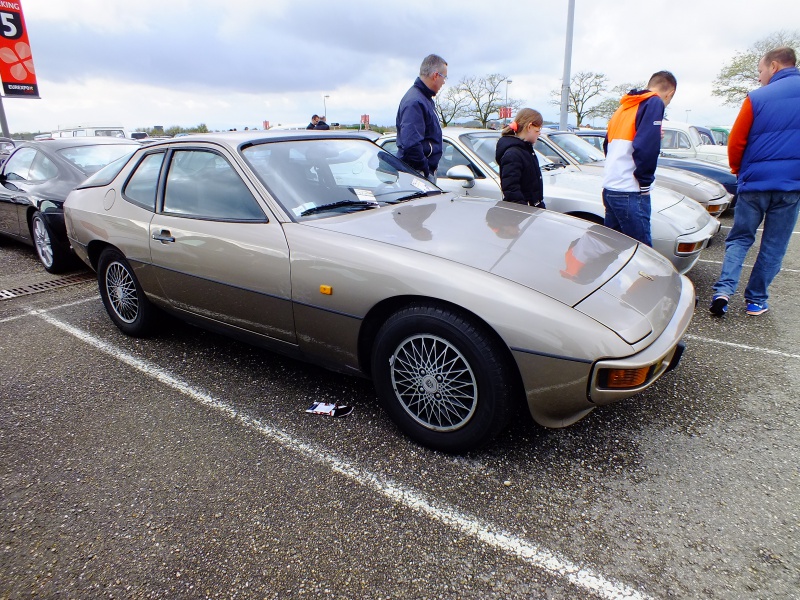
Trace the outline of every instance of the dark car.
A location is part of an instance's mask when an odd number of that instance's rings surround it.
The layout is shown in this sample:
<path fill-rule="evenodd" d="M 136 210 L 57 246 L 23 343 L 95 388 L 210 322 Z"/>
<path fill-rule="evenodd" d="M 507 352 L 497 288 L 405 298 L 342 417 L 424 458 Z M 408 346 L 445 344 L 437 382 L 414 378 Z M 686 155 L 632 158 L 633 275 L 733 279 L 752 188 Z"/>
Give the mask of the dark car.
<path fill-rule="evenodd" d="M 737 178 L 723 164 L 673 155 L 663 150 L 657 164 L 661 166 L 686 170 L 707 177 L 720 183 L 732 196 L 730 207 L 735 206 L 737 195 Z M 599 149 L 603 152 L 603 141 L 606 135 L 606 130 L 583 130 L 573 132 Z"/>
<path fill-rule="evenodd" d="M 67 138 L 42 141 L 22 141 L 17 143 L 0 170 L 0 233 L 34 246 L 45 269 L 52 273 L 63 271 L 73 260 L 64 225 L 63 203 L 70 191 L 92 174 L 111 162 L 141 147 L 137 141 L 105 137 L 101 138 Z"/>

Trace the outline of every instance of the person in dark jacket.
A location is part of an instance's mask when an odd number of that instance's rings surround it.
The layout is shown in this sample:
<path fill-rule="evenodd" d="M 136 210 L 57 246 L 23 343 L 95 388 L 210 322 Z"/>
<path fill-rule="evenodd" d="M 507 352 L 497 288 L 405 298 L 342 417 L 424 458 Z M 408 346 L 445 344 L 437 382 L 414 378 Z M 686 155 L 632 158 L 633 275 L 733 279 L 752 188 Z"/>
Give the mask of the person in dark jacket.
<path fill-rule="evenodd" d="M 439 56 L 432 54 L 423 59 L 420 69 L 419 76 L 401 100 L 396 118 L 398 157 L 422 174 L 426 178 L 435 183 L 436 172 L 442 153 L 442 132 L 433 97 L 440 91 L 447 79 L 447 63 Z"/>
<path fill-rule="evenodd" d="M 320 117 L 316 114 L 314 114 L 311 119 L 311 121 L 307 127 L 306 128 L 307 130 L 311 130 L 315 129 L 317 124 L 318 124 Z"/>
<path fill-rule="evenodd" d="M 326 116 L 322 115 L 324 116 L 320 116 L 318 121 L 315 127 L 316 130 L 330 130 L 330 126 L 327 124 L 326 120 Z"/>
<path fill-rule="evenodd" d="M 733 225 L 727 237 L 720 277 L 713 286 L 714 293 L 709 309 L 712 314 L 722 316 L 727 312 L 728 302 L 736 291 L 745 259 L 756 238 L 758 227 L 764 222 L 760 245 L 744 294 L 747 315 L 758 316 L 768 311 L 769 286 L 779 272 L 800 212 L 800 77 L 795 50 L 789 47 L 781 47 L 766 53 L 758 63 L 760 88 L 751 91 L 745 99 L 731 131 L 728 142 L 729 164 L 738 181 L 738 196 Z"/>
<path fill-rule="evenodd" d="M 496 148 L 495 159 L 499 167 L 503 200 L 511 202 L 544 208 L 542 176 L 537 158 L 533 150 L 533 144 L 537 141 L 543 125 L 543 117 L 538 111 L 528 108 L 522 108 L 512 122 L 503 129 Z"/>

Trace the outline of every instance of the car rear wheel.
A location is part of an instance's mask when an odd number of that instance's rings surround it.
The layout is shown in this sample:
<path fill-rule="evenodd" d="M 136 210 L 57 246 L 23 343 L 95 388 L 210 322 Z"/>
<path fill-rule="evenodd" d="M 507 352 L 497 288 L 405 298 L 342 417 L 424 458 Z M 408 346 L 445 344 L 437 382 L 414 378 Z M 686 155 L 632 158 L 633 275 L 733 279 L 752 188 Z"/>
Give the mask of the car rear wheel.
<path fill-rule="evenodd" d="M 511 369 L 500 342 L 470 319 L 450 309 L 418 304 L 408 307 L 392 315 L 383 325 L 377 335 L 372 364 L 373 378 L 381 404 L 402 431 L 420 444 L 445 452 L 458 453 L 478 448 L 496 436 L 508 423 L 511 406 Z"/>
<path fill-rule="evenodd" d="M 64 271 L 68 263 L 68 258 L 58 245 L 54 245 L 52 232 L 41 213 L 37 211 L 33 215 L 31 223 L 32 235 L 37 254 L 42 264 L 47 271 L 51 273 L 58 273 Z"/>
<path fill-rule="evenodd" d="M 119 251 L 110 248 L 103 251 L 98 262 L 98 282 L 101 298 L 110 317 L 117 327 L 128 335 L 139 337 L 144 336 L 150 333 L 155 323 L 155 309 L 146 297 L 132 269 L 127 261 Z"/>

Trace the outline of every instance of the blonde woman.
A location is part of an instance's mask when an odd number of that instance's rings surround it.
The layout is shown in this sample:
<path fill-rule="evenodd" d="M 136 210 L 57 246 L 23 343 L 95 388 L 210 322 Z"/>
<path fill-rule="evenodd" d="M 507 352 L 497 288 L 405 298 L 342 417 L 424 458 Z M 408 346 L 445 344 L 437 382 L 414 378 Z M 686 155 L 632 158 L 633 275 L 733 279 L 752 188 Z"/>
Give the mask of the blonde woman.
<path fill-rule="evenodd" d="M 537 141 L 543 125 L 543 117 L 539 112 L 530 108 L 522 108 L 511 123 L 504 127 L 496 148 L 495 159 L 499 167 L 503 200 L 511 202 L 546 208 L 543 199 L 543 186 L 541 173 L 537 158 L 533 150 L 533 144 Z"/>

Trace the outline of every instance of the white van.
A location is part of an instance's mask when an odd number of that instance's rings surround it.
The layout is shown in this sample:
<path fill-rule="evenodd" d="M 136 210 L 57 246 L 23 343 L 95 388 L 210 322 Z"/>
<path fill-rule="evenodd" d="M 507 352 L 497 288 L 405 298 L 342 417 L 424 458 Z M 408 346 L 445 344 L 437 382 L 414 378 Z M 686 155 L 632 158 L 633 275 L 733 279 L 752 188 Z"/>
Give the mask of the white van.
<path fill-rule="evenodd" d="M 52 132 L 52 138 L 77 137 L 86 137 L 101 136 L 123 138 L 130 138 L 130 134 L 121 126 L 80 126 L 68 127 Z"/>

